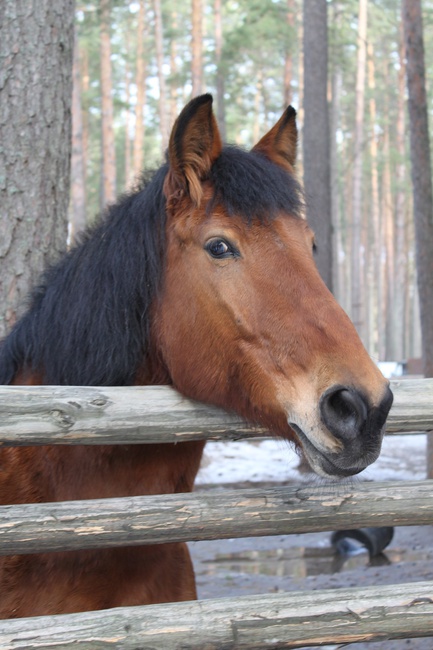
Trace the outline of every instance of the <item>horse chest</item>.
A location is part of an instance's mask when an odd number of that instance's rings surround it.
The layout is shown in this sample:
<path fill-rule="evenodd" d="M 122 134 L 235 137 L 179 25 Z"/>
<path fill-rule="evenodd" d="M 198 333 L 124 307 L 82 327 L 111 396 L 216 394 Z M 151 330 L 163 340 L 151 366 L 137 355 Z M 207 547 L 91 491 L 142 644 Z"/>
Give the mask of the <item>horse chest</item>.
<path fill-rule="evenodd" d="M 0 497 L 3 505 L 24 502 L 42 502 L 108 498 L 191 491 L 201 459 L 204 443 L 200 441 L 176 444 L 152 445 L 118 445 L 109 447 L 89 446 L 68 446 L 28 448 L 25 455 L 16 449 L 1 450 L 8 457 L 2 465 L 7 468 L 7 472 L 0 472 Z"/>

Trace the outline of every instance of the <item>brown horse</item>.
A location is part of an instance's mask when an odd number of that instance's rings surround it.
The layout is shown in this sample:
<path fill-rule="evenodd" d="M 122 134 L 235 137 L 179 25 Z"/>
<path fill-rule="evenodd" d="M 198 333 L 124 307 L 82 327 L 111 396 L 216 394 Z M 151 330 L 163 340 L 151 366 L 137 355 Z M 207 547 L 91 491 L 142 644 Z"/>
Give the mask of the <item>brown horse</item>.
<path fill-rule="evenodd" d="M 181 113 L 171 133 L 167 163 L 136 191 L 118 201 L 82 242 L 46 273 L 27 311 L 0 347 L 0 383 L 92 385 L 170 384 L 189 397 L 237 411 L 240 415 L 301 446 L 315 471 L 324 476 L 339 477 L 357 474 L 378 457 L 383 429 L 392 399 L 388 384 L 365 351 L 350 321 L 319 278 L 313 259 L 313 235 L 302 216 L 302 196 L 293 174 L 297 135 L 294 110 L 289 107 L 279 121 L 250 152 L 222 146 L 209 94 L 192 100 Z M 196 597 L 194 576 L 187 548 L 183 543 L 155 546 L 3 557 L 0 570 L 0 616 L 15 617 L 191 599 Z M 76 446 L 1 449 L 0 499 L 3 504 L 41 502 L 191 491 L 204 446 L 202 442 L 177 444 L 97 447 Z"/>

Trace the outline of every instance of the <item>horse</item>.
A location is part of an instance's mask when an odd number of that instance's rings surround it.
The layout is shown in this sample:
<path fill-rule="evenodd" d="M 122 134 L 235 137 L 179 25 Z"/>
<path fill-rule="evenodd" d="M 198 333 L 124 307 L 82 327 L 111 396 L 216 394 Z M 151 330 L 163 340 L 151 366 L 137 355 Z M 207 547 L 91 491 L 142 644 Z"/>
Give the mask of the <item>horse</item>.
<path fill-rule="evenodd" d="M 165 163 L 139 186 L 108 208 L 98 223 L 47 272 L 31 295 L 29 307 L 0 346 L 0 383 L 18 385 L 171 385 L 187 397 L 227 409 L 301 447 L 313 470 L 321 476 L 339 478 L 355 475 L 375 460 L 379 454 L 385 421 L 393 399 L 389 385 L 367 353 L 351 321 L 323 283 L 314 262 L 314 236 L 305 219 L 301 187 L 294 175 L 297 140 L 296 113 L 291 106 L 250 151 L 222 144 L 210 97 L 207 93 L 188 102 L 176 120 L 171 133 Z M 197 595 L 192 564 L 185 543 L 11 556 L 0 559 L 0 617 L 23 617 L 195 599 Z M 0 503 L 11 504 L 187 492 L 192 490 L 205 443 L 195 442 L 100 446 L 51 446 L 1 448 Z"/>

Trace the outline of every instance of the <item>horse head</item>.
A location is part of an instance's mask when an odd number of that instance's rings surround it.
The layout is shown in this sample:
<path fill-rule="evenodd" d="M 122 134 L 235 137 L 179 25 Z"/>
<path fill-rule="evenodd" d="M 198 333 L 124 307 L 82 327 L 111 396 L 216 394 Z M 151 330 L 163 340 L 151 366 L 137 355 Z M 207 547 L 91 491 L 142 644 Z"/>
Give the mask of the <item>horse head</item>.
<path fill-rule="evenodd" d="M 322 476 L 347 476 L 360 472 L 379 456 L 385 421 L 393 399 L 388 384 L 365 350 L 351 321 L 323 283 L 313 258 L 314 236 L 302 214 L 302 196 L 294 176 L 297 136 L 294 108 L 289 107 L 277 123 L 250 152 L 222 146 L 209 94 L 193 99 L 181 113 L 171 132 L 168 152 L 169 170 L 163 186 L 167 202 L 167 248 L 163 283 L 154 311 L 153 338 L 172 385 L 189 397 L 237 411 L 249 421 L 266 427 L 272 432 L 300 444 L 313 469 Z"/>

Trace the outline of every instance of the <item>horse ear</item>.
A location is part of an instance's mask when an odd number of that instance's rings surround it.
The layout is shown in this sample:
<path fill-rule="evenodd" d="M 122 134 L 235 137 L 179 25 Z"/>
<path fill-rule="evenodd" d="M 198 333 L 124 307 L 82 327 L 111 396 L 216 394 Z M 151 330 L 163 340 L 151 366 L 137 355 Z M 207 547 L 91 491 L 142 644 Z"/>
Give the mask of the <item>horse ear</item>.
<path fill-rule="evenodd" d="M 212 110 L 213 97 L 209 94 L 204 94 L 193 99 L 186 105 L 175 122 L 171 133 L 168 150 L 169 169 L 164 188 L 167 198 L 187 194 L 197 206 L 201 202 L 203 191 L 201 183 L 208 175 L 213 162 L 220 154 L 222 145 L 217 123 Z"/>
<path fill-rule="evenodd" d="M 297 141 L 296 110 L 290 105 L 279 120 L 269 132 L 261 138 L 261 140 L 253 147 L 252 151 L 258 152 L 264 155 L 270 160 L 292 172 L 296 161 Z"/>

